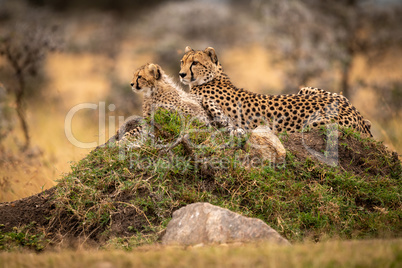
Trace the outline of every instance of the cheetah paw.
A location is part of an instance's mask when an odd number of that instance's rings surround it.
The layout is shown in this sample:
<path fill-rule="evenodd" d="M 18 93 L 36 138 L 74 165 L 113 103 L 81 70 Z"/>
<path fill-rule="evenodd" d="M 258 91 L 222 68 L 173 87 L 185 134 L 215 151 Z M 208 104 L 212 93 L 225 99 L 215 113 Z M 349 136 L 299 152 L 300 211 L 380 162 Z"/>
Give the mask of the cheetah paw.
<path fill-rule="evenodd" d="M 231 136 L 235 136 L 240 137 L 245 135 L 246 133 L 247 132 L 243 129 L 241 128 L 229 127 L 228 126 L 227 131 L 230 135 Z"/>

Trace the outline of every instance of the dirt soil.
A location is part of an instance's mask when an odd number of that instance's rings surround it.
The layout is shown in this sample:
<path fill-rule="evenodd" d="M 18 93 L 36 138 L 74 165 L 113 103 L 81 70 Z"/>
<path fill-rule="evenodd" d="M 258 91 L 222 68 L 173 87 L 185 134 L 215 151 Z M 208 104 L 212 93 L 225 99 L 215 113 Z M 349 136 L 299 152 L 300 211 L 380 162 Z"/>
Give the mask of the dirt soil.
<path fill-rule="evenodd" d="M 54 187 L 45 191 L 26 198 L 11 202 L 0 203 L 0 229 L 7 232 L 13 228 L 35 222 L 37 227 L 43 227 L 47 234 L 53 237 L 57 235 L 76 237 L 89 234 L 79 233 L 76 228 L 78 223 L 71 215 L 63 214 L 57 219 L 49 220 L 56 212 L 56 207 L 52 202 L 52 198 L 55 194 L 56 188 Z M 391 156 L 392 162 L 390 166 L 399 169 L 401 165 L 397 153 L 389 152 L 383 144 L 377 145 L 370 143 L 364 145 L 355 138 L 350 136 L 346 137 L 341 132 L 338 145 L 339 166 L 343 169 L 356 174 L 367 173 L 371 175 L 383 175 L 390 174 L 392 168 L 384 168 L 378 163 L 379 159 L 378 154 Z M 297 160 L 304 161 L 308 158 L 314 160 L 313 151 L 320 153 L 326 148 L 326 143 L 325 136 L 317 132 L 311 132 L 307 133 L 291 133 L 286 137 L 282 138 L 285 148 L 295 156 Z M 112 218 L 112 223 L 111 230 L 116 235 L 126 235 L 123 230 L 127 230 L 127 226 L 133 225 L 133 221 L 140 223 L 146 219 L 145 215 L 139 215 L 135 209 L 121 206 Z M 132 198 L 132 194 L 128 193 L 122 195 L 119 199 L 123 202 L 127 201 Z"/>
<path fill-rule="evenodd" d="M 16 227 L 28 224 L 34 221 L 40 226 L 47 226 L 50 221 L 45 218 L 50 216 L 55 208 L 55 206 L 49 202 L 55 191 L 55 187 L 47 190 L 29 197 L 18 200 L 11 202 L 0 203 L 0 224 L 3 224 L 5 231 L 10 231 L 15 225 Z"/>

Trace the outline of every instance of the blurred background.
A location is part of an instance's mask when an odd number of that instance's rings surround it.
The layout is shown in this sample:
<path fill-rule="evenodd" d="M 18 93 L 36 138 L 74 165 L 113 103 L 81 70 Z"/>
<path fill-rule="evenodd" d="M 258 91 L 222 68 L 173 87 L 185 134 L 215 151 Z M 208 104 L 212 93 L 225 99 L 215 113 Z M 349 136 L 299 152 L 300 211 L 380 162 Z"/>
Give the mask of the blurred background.
<path fill-rule="evenodd" d="M 103 118 L 101 109 L 82 109 L 73 116 L 71 124 L 74 137 L 81 142 L 95 142 L 108 139 L 118 125 L 118 116 L 141 115 L 142 96 L 132 93 L 130 85 L 133 70 L 148 62 L 157 63 L 178 82 L 179 61 L 187 44 L 196 50 L 211 46 L 215 48 L 226 73 L 230 76 L 235 85 L 255 92 L 267 94 L 297 93 L 299 86 L 311 86 L 346 95 L 362 114 L 371 121 L 373 136 L 401 154 L 402 146 L 402 0 L 253 0 L 249 1 L 227 0 L 170 1 L 166 0 L 0 0 L 0 202 L 16 200 L 54 186 L 64 173 L 69 172 L 71 162 L 82 159 L 91 149 L 75 147 L 67 138 L 65 132 L 65 117 L 72 108 L 83 103 L 96 104 L 98 108 L 105 103 L 104 126 L 99 125 L 99 117 Z"/>

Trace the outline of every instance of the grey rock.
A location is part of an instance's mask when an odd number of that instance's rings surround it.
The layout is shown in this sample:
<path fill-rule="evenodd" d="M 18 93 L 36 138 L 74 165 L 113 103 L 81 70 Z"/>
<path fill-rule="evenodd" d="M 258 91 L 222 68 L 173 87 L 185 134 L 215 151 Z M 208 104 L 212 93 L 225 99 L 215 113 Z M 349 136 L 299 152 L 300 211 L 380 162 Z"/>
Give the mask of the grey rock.
<path fill-rule="evenodd" d="M 245 146 L 246 149 L 249 149 L 252 154 L 259 157 L 263 161 L 268 160 L 272 163 L 276 164 L 280 164 L 284 163 L 286 155 L 286 151 L 283 145 L 279 139 L 271 129 L 268 126 L 262 125 L 254 129 L 251 134 Z"/>
<path fill-rule="evenodd" d="M 165 235 L 162 238 L 162 244 L 169 245 L 186 245 L 209 244 L 217 244 L 239 242 L 264 241 L 270 242 L 278 244 L 289 245 L 290 243 L 260 219 L 245 217 L 223 208 L 206 203 L 195 203 L 186 206 L 174 212 L 172 220 L 168 224 Z"/>

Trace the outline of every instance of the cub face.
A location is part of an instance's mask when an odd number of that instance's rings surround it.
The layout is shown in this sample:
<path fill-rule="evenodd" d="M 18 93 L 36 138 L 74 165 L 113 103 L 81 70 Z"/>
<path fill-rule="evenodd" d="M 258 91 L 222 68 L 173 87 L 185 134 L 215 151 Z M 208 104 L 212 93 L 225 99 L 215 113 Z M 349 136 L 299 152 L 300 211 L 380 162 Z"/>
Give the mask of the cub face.
<path fill-rule="evenodd" d="M 218 59 L 216 55 L 215 50 L 211 47 L 206 48 L 204 51 L 196 51 L 187 46 L 185 50 L 185 54 L 181 61 L 181 69 L 179 73 L 180 79 L 181 82 L 186 85 L 201 85 L 212 80 L 216 76 L 219 69 L 218 66 Z"/>
<path fill-rule="evenodd" d="M 162 71 L 160 66 L 156 64 L 149 63 L 147 64 L 142 66 L 134 72 L 133 78 L 131 84 L 132 89 L 134 93 L 143 92 L 149 93 L 155 88 L 155 84 L 157 80 L 161 79 L 162 75 Z"/>

